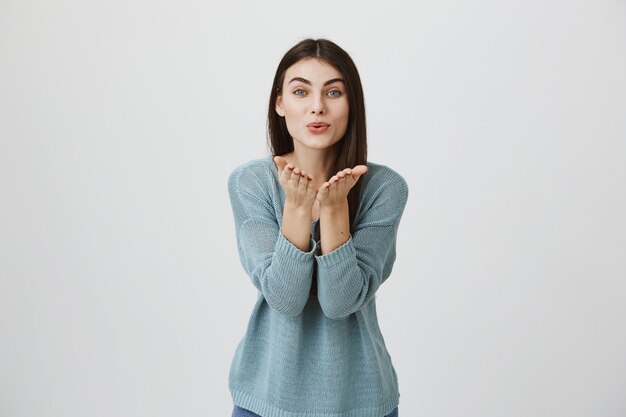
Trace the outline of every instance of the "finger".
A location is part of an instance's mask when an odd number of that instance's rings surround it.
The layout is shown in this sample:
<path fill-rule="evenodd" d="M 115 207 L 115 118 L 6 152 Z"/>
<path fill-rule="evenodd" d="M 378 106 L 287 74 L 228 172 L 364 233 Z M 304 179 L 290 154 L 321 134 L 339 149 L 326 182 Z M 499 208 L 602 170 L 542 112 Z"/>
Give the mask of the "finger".
<path fill-rule="evenodd" d="M 338 180 L 329 187 L 329 198 L 334 199 L 335 199 L 341 196 L 340 189 L 343 188 L 342 185 L 342 181 Z"/>
<path fill-rule="evenodd" d="M 308 184 L 308 180 L 305 178 L 307 177 L 300 177 L 299 181 L 298 190 L 299 193 L 304 195 L 305 193 L 306 195 Z"/>
<path fill-rule="evenodd" d="M 290 186 L 291 180 L 292 175 L 293 177 L 293 169 L 288 166 L 290 165 L 286 165 L 281 176 L 280 177 L 280 181 L 285 187 Z"/>
<path fill-rule="evenodd" d="M 291 169 L 288 163 L 287 165 L 285 165 L 281 174 L 281 179 L 284 181 L 288 181 L 291 179 L 292 171 L 292 167 Z"/>
<path fill-rule="evenodd" d="M 296 167 L 291 164 L 287 164 L 284 168 L 284 172 L 288 173 L 288 175 L 291 175 L 293 170 Z"/>
<path fill-rule="evenodd" d="M 300 185 L 299 184 L 301 177 L 300 173 L 298 168 L 294 168 L 291 172 L 291 175 L 289 180 L 292 185 L 291 186 L 295 188 L 296 188 Z M 295 171 L 297 170 L 298 172 Z"/>
<path fill-rule="evenodd" d="M 352 175 L 348 175 L 347 177 L 346 175 L 346 179 L 343 183 L 348 189 L 348 190 L 357 182 L 358 178 L 356 178 Z"/>
<path fill-rule="evenodd" d="M 322 200 L 328 197 L 329 190 L 330 184 L 329 182 L 325 182 L 325 184 L 324 182 L 317 193 L 316 198 L 316 199 L 321 200 Z"/>
<path fill-rule="evenodd" d="M 337 191 L 338 195 L 347 195 L 348 191 L 349 191 L 353 184 L 352 182 L 353 180 L 351 176 L 347 177 L 346 178 L 346 179 L 340 181 L 337 185 Z"/>

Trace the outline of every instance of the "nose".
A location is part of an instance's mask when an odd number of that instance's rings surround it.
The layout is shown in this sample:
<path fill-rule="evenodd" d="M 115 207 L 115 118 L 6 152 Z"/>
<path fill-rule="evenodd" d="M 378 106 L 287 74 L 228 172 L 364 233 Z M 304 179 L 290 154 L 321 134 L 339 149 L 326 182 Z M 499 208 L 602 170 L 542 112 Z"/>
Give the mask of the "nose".
<path fill-rule="evenodd" d="M 323 114 L 325 110 L 324 109 L 324 103 L 321 97 L 319 95 L 314 101 L 312 105 L 311 113 L 314 114 Z"/>

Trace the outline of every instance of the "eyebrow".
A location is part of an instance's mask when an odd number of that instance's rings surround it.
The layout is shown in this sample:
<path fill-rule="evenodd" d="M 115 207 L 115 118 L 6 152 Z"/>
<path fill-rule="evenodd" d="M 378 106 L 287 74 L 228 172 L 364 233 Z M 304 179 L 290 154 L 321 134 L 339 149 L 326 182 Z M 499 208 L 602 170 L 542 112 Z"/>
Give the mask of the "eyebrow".
<path fill-rule="evenodd" d="M 312 85 L 312 83 L 308 80 L 301 77 L 295 77 L 290 80 L 288 84 L 293 82 L 295 81 L 299 81 L 305 84 Z M 326 86 L 335 82 L 341 82 L 345 84 L 345 81 L 341 78 L 335 78 L 325 82 L 323 86 Z"/>

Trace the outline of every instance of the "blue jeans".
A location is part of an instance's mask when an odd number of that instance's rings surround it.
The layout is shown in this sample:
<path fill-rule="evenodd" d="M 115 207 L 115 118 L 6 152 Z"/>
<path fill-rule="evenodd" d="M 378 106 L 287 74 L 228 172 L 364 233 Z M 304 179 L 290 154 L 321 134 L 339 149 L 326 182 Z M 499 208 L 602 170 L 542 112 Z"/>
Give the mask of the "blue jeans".
<path fill-rule="evenodd" d="M 232 417 L 261 417 L 261 416 L 243 408 L 239 407 L 235 405 L 233 411 Z M 387 415 L 383 417 L 398 417 L 399 415 L 398 407 L 394 409 Z"/>

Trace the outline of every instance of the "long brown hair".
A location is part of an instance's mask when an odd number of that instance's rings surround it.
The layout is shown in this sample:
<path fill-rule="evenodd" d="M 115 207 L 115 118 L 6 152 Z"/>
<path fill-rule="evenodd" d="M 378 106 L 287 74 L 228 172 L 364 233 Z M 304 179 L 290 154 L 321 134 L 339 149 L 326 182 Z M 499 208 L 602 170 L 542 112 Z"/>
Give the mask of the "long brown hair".
<path fill-rule="evenodd" d="M 359 164 L 366 165 L 367 156 L 366 122 L 363 89 L 358 71 L 353 61 L 347 52 L 331 41 L 326 39 L 305 39 L 295 45 L 285 53 L 277 68 L 273 83 L 269 101 L 267 128 L 269 146 L 273 156 L 281 156 L 294 150 L 293 139 L 290 135 L 284 118 L 279 116 L 275 109 L 277 97 L 282 95 L 282 87 L 285 74 L 288 68 L 303 59 L 316 58 L 325 62 L 336 68 L 344 77 L 349 107 L 349 116 L 347 128 L 343 137 L 337 144 L 337 156 L 332 171 L 328 175 L 334 174 L 346 168 L 352 168 Z M 350 218 L 350 230 L 353 231 L 355 217 L 361 194 L 362 178 L 349 192 L 348 199 Z"/>

